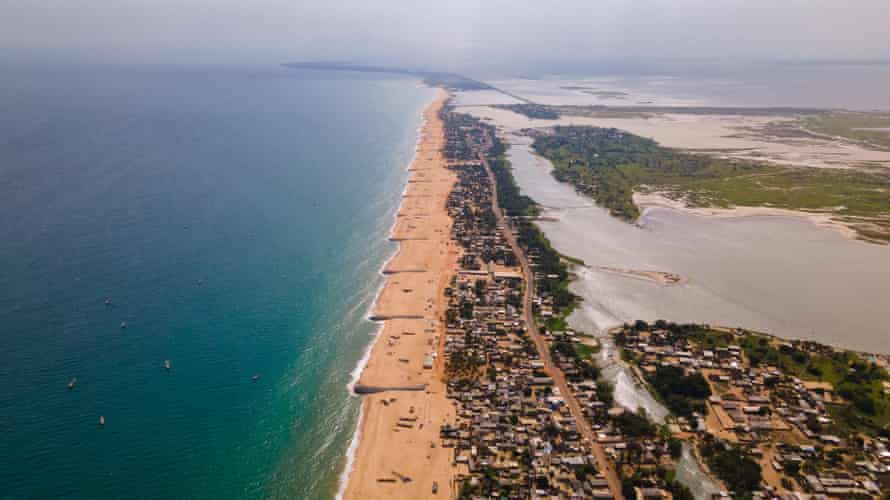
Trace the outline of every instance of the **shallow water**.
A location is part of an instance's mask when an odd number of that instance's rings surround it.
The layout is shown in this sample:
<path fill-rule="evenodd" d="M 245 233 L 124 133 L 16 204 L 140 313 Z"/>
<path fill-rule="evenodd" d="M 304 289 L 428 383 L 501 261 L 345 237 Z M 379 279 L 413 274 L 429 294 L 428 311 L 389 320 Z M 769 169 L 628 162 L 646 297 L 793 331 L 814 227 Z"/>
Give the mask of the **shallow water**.
<path fill-rule="evenodd" d="M 801 107 L 840 108 L 860 110 L 890 109 L 890 95 L 886 90 L 890 84 L 890 64 L 824 64 L 802 65 L 762 63 L 749 63 L 726 65 L 705 63 L 698 67 L 694 65 L 687 67 L 674 61 L 662 68 L 649 67 L 645 73 L 603 74 L 603 68 L 574 69 L 572 77 L 564 73 L 535 80 L 521 79 L 486 80 L 496 87 L 543 104 L 632 106 L 636 105 L 683 106 Z"/>
<path fill-rule="evenodd" d="M 653 422 L 663 424 L 670 411 L 660 403 L 653 396 L 646 388 L 638 384 L 633 374 L 624 363 L 620 362 L 613 340 L 608 335 L 599 335 L 601 346 L 597 361 L 602 370 L 602 377 L 613 385 L 615 401 L 622 406 L 633 411 L 642 408 Z M 712 494 L 721 491 L 701 468 L 692 454 L 689 443 L 684 443 L 684 451 L 677 463 L 676 472 L 678 481 L 690 489 L 697 500 L 710 500 Z M 582 331 L 591 331 L 597 327 L 590 320 L 588 315 L 578 311 L 568 318 L 571 326 Z"/>
<path fill-rule="evenodd" d="M 509 152 L 517 182 L 529 196 L 549 208 L 545 214 L 558 220 L 538 223 L 559 251 L 584 260 L 587 265 L 678 273 L 688 279 L 688 283 L 668 286 L 586 267 L 578 270 L 578 278 L 572 286 L 585 300 L 576 314 L 585 316 L 590 325 L 599 330 L 637 319 L 652 320 L 661 318 L 681 322 L 695 322 L 744 327 L 789 338 L 804 338 L 848 348 L 878 352 L 890 352 L 885 340 L 890 328 L 883 319 L 890 300 L 890 247 L 854 241 L 802 219 L 780 216 L 759 216 L 730 219 L 699 216 L 657 207 L 646 211 L 638 227 L 609 216 L 607 212 L 576 193 L 571 186 L 557 182 L 549 173 L 550 163 L 533 155 L 520 138 L 512 138 L 514 145 Z"/>

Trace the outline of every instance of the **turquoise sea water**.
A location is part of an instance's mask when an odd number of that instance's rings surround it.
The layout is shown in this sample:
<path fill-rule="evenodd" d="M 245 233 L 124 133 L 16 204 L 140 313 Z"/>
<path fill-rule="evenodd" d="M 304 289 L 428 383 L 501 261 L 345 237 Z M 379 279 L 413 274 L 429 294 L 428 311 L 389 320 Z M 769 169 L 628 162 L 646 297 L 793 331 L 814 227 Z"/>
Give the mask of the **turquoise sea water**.
<path fill-rule="evenodd" d="M 171 70 L 76 69 L 4 70 L 0 83 L 0 485 L 0 498 L 323 498 L 333 496 L 358 414 L 358 401 L 346 393 L 351 374 L 377 328 L 363 318 L 381 281 L 377 270 L 395 248 L 386 239 L 406 179 L 422 111 L 434 93 L 410 79 L 281 69 Z"/>

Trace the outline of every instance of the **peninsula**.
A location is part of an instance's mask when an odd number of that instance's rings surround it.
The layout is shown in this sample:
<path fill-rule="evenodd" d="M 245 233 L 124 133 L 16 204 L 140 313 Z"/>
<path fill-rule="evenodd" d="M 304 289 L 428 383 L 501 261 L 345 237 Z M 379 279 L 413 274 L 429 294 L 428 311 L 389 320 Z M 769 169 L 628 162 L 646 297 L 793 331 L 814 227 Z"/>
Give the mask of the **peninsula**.
<path fill-rule="evenodd" d="M 557 496 L 595 498 L 623 498 L 637 493 L 625 489 L 626 466 L 619 469 L 612 443 L 636 433 L 646 420 L 615 405 L 611 385 L 602 380 L 595 359 L 597 340 L 566 328 L 565 319 L 579 299 L 567 290 L 571 262 L 558 254 L 526 215 L 536 212 L 534 201 L 520 195 L 494 128 L 447 106 L 444 91 L 425 112 L 426 120 L 404 198 L 391 237 L 400 243 L 399 253 L 385 266 L 386 282 L 372 314 L 384 323 L 354 390 L 364 397 L 355 461 L 349 466 L 344 498 L 456 498 Z M 650 486 L 639 491 L 649 495 L 657 492 L 689 499 L 690 492 L 670 475 L 654 475 Z M 654 437 L 648 443 L 667 471 L 675 465 L 668 440 Z"/>
<path fill-rule="evenodd" d="M 383 325 L 353 390 L 364 398 L 355 459 L 349 466 L 344 498 L 671 498 L 771 498 L 797 491 L 837 499 L 849 494 L 877 499 L 887 486 L 889 386 L 886 357 L 861 355 L 811 342 L 785 341 L 740 329 L 639 321 L 597 338 L 569 326 L 568 317 L 582 299 L 569 290 L 573 268 L 587 268 L 667 285 L 685 286 L 686 278 L 668 271 L 647 271 L 591 265 L 558 254 L 536 224 L 542 208 L 520 192 L 505 154 L 507 146 L 493 126 L 471 115 L 458 112 L 445 89 L 427 109 L 417 153 L 391 238 L 400 249 L 383 270 L 387 279 L 370 316 Z M 740 165 L 660 148 L 655 142 L 612 129 L 559 128 L 533 132 L 537 152 L 554 160 L 557 174 L 628 220 L 637 216 L 628 175 L 669 175 L 671 180 L 701 178 L 714 173 L 784 175 L 771 165 Z M 651 392 L 666 417 L 623 405 L 605 371 L 617 367 L 636 376 L 639 389 Z M 619 347 L 598 355 L 606 341 Z"/>
<path fill-rule="evenodd" d="M 517 222 L 498 204 L 517 187 L 499 187 L 497 178 L 508 179 L 502 146 L 489 126 L 444 107 L 446 95 L 443 91 L 425 112 L 426 120 L 392 238 L 400 243 L 399 253 L 384 267 L 387 280 L 372 313 L 384 323 L 355 388 L 364 395 L 356 456 L 348 471 L 344 498 L 426 498 L 432 496 L 468 498 L 500 492 L 519 499 L 542 493 L 610 498 L 620 497 L 620 481 L 593 432 L 592 419 L 606 405 L 598 401 L 592 360 L 575 359 L 579 367 L 566 372 L 557 364 L 552 337 L 536 326 L 540 317 L 553 317 L 568 309 L 571 297 L 565 290 L 566 266 L 530 222 Z"/>

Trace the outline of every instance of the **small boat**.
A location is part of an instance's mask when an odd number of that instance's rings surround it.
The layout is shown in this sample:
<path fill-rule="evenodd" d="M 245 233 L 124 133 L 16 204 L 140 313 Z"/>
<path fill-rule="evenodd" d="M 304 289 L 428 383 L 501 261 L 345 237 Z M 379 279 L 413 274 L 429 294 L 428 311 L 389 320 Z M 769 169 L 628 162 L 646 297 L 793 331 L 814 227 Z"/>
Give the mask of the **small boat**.
<path fill-rule="evenodd" d="M 77 382 L 77 378 L 75 377 L 69 381 L 68 386 L 69 389 L 72 389 L 76 386 Z"/>
<path fill-rule="evenodd" d="M 99 419 L 99 425 L 103 427 L 105 426 L 105 420 L 104 416 L 100 416 Z"/>
<path fill-rule="evenodd" d="M 126 321 L 122 321 L 120 324 L 120 328 L 123 329 L 125 329 L 127 327 L 127 323 Z"/>
<path fill-rule="evenodd" d="M 259 374 L 255 374 L 250 378 L 254 381 L 258 380 L 260 377 L 260 375 Z"/>
<path fill-rule="evenodd" d="M 112 305 L 112 301 L 110 297 L 107 297 L 104 302 L 105 306 L 110 306 Z"/>
<path fill-rule="evenodd" d="M 164 365 L 165 369 L 169 371 L 171 368 L 171 363 L 169 359 L 164 361 Z"/>

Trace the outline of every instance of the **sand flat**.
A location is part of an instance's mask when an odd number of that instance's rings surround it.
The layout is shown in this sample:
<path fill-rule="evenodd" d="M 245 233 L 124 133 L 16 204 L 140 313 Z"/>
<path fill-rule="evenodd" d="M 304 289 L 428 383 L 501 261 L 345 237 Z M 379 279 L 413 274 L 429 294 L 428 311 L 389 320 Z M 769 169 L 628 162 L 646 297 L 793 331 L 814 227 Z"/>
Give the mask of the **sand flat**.
<path fill-rule="evenodd" d="M 457 267 L 458 249 L 450 240 L 451 220 L 445 208 L 445 201 L 456 181 L 456 175 L 448 169 L 441 151 L 444 144 L 444 128 L 439 113 L 448 95 L 442 90 L 424 113 L 425 121 L 415 159 L 409 169 L 410 177 L 390 238 L 399 242 L 399 252 L 383 267 L 387 278 L 371 314 L 382 320 L 383 326 L 358 381 L 363 386 L 389 389 L 381 392 L 364 396 L 359 442 L 343 498 L 430 498 L 434 481 L 438 486 L 438 497 L 451 498 L 452 450 L 439 446 L 439 428 L 443 423 L 455 421 L 455 409 L 447 397 L 443 380 L 444 368 L 439 362 L 444 336 L 443 320 L 445 305 L 444 288 Z M 434 358 L 433 368 L 424 368 L 424 358 Z M 425 390 L 398 390 L 425 385 Z"/>
<path fill-rule="evenodd" d="M 785 116 L 764 117 L 731 115 L 705 115 L 670 113 L 643 113 L 639 116 L 622 118 L 592 117 L 565 115 L 555 120 L 533 119 L 506 109 L 481 106 L 466 106 L 462 110 L 482 119 L 492 121 L 508 131 L 517 131 L 521 129 L 571 125 L 615 128 L 655 140 L 663 146 L 710 154 L 721 157 L 771 162 L 776 164 L 809 167 L 835 168 L 854 167 L 864 163 L 890 168 L 890 152 L 868 149 L 858 144 L 839 138 L 783 138 L 769 136 L 768 127 L 793 118 Z"/>

